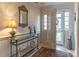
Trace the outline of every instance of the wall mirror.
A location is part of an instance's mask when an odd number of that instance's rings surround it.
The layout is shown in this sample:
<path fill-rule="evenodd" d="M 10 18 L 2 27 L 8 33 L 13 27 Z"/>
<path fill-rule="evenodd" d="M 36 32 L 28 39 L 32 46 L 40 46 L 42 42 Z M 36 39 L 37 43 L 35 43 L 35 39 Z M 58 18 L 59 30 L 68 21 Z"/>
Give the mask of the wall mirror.
<path fill-rule="evenodd" d="M 23 5 L 22 5 L 20 6 L 19 7 L 19 26 L 24 28 L 25 27 L 28 25 L 28 12 L 27 8 Z"/>

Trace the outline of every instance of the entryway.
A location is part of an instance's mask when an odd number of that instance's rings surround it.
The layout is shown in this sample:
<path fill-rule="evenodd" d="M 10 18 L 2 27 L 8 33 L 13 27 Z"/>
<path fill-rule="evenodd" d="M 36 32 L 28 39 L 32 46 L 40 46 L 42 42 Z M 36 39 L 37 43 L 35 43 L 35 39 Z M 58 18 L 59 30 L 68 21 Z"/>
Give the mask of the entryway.
<path fill-rule="evenodd" d="M 68 52 L 73 53 L 72 48 L 72 39 L 71 41 L 73 34 L 74 33 L 70 32 L 71 25 L 70 22 L 70 17 L 71 15 L 69 10 L 65 9 L 66 10 L 58 10 L 56 16 L 56 49 L 59 50 L 66 52 Z"/>

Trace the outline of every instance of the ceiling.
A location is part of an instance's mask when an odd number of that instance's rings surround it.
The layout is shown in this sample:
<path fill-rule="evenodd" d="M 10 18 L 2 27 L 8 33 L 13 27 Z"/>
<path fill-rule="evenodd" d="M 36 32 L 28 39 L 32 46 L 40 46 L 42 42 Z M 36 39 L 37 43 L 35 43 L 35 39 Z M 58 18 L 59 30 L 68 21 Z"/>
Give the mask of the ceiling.
<path fill-rule="evenodd" d="M 71 7 L 75 4 L 72 2 L 36 2 L 34 3 L 41 7 L 50 6 L 58 8 L 62 7 L 67 8 L 67 7 Z"/>

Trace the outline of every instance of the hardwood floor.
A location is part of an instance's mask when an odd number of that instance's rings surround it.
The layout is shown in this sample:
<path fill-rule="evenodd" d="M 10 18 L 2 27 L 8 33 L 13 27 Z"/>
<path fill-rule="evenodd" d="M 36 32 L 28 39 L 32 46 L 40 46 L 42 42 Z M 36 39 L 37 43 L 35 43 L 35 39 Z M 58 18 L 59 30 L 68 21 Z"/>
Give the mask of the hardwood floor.
<path fill-rule="evenodd" d="M 73 57 L 73 55 L 72 54 L 61 51 L 59 51 L 54 49 L 42 48 L 44 47 L 40 48 L 34 55 L 31 56 L 34 57 Z"/>

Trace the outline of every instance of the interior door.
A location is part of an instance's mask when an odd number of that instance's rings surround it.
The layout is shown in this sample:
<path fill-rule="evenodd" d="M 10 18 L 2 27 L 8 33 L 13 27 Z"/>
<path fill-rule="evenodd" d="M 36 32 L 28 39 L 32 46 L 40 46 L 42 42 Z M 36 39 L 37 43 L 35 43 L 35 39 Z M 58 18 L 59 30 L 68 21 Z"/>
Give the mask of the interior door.
<path fill-rule="evenodd" d="M 56 49 L 56 9 L 54 10 L 49 9 L 51 8 L 46 8 L 45 10 L 45 8 L 41 10 L 41 19 L 40 24 L 41 22 L 40 27 L 41 27 L 40 32 L 40 46 L 53 49 Z"/>

